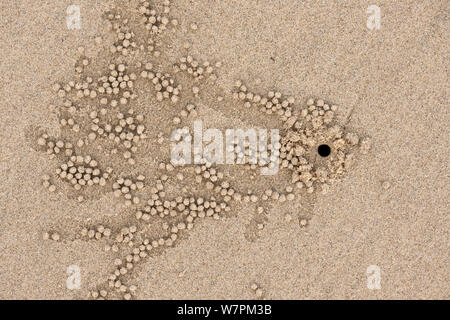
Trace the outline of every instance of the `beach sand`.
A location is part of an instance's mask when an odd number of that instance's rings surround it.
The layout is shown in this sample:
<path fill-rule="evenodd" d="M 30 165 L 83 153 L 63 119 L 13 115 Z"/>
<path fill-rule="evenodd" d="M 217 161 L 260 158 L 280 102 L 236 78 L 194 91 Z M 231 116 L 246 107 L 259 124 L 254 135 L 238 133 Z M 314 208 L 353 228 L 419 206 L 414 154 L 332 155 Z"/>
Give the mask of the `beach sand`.
<path fill-rule="evenodd" d="M 216 81 L 207 80 L 200 85 L 199 98 L 187 93 L 188 76 L 179 80 L 184 86 L 177 106 L 156 101 L 153 86 L 141 79 L 137 86 L 136 111 L 144 113 L 148 138 L 136 157 L 136 166 L 129 166 L 122 156 L 102 156 L 94 147 L 88 150 L 97 155 L 103 171 L 108 165 L 131 176 L 146 175 L 143 198 L 160 175 L 157 163 L 169 160 L 168 136 L 175 127 L 172 120 L 188 102 L 198 106 L 198 118 L 211 128 L 282 127 L 282 122 L 232 99 L 233 84 L 240 79 L 252 91 L 261 94 L 273 90 L 295 97 L 295 106 L 305 106 L 309 98 L 321 99 L 343 107 L 350 114 L 342 121 L 346 129 L 370 141 L 370 150 L 364 154 L 358 153 L 354 166 L 324 194 L 318 191 L 284 202 L 268 201 L 263 214 L 258 214 L 259 201 L 232 205 L 231 211 L 217 219 L 207 218 L 198 221 L 193 229 L 181 234 L 173 245 L 150 254 L 131 269 L 123 280 L 127 287 L 117 296 L 123 299 L 125 291 L 134 299 L 448 299 L 450 294 L 449 255 L 449 82 L 448 1 L 316 1 L 172 0 L 168 16 L 179 24 L 170 23 L 155 45 L 162 56 L 145 58 L 164 72 L 173 73 L 171 66 L 187 53 L 200 61 L 220 62 Z M 75 69 L 84 54 L 90 61 L 81 75 L 104 72 L 114 56 L 108 51 L 116 34 L 109 30 L 104 13 L 112 7 L 113 0 L 75 0 L 46 1 L 2 0 L 0 6 L 0 230 L 0 299 L 84 299 L 101 290 L 108 290 L 108 297 L 115 297 L 114 289 L 108 288 L 108 278 L 115 269 L 114 262 L 128 247 L 116 253 L 104 248 L 115 240 L 88 240 L 79 237 L 82 227 L 103 225 L 111 228 L 114 236 L 123 226 L 137 225 L 134 206 L 126 207 L 122 198 L 115 198 L 110 183 L 104 191 L 96 186 L 78 202 L 79 195 L 54 174 L 61 161 L 37 150 L 36 134 L 44 131 L 55 137 L 66 134 L 52 105 L 61 106 L 62 101 L 52 89 L 54 83 L 66 84 L 77 76 Z M 226 179 L 245 195 L 248 189 L 261 194 L 269 187 L 283 188 L 290 183 L 290 175 L 281 172 L 267 180 L 242 168 L 224 168 Z M 183 193 L 182 186 L 194 191 L 195 196 L 209 197 L 211 193 L 186 173 L 183 182 L 173 179 L 165 192 L 174 197 Z M 81 30 L 69 30 L 66 24 L 68 5 L 80 6 Z M 367 7 L 372 4 L 381 8 L 381 29 L 369 30 Z M 138 0 L 116 3 L 124 16 L 137 17 Z M 80 287 L 71 291 L 67 284 L 69 266 L 79 267 Z M 131 25 L 138 43 L 146 39 L 146 29 Z M 43 185 L 42 176 L 48 174 L 57 191 L 51 192 Z M 371 270 L 379 271 L 380 286 L 371 287 L 369 281 L 374 275 Z M 157 237 L 161 223 L 156 221 L 146 233 Z M 42 239 L 46 232 L 59 234 L 59 240 Z M 164 133 L 164 144 L 156 143 L 160 132 Z M 193 119 L 190 115 L 185 125 L 191 126 Z M 86 49 L 82 56 L 78 50 L 81 45 Z"/>

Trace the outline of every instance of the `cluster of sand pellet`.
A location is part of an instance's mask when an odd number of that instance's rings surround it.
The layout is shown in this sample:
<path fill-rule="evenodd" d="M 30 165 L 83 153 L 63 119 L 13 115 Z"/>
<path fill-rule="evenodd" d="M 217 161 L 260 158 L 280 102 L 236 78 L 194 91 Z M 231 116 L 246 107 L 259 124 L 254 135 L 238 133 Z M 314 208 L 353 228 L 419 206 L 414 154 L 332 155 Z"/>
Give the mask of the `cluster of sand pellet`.
<path fill-rule="evenodd" d="M 71 183 L 76 190 L 80 190 L 83 186 L 91 186 L 97 184 L 101 186 L 105 186 L 111 170 L 107 170 L 110 172 L 102 172 L 98 167 L 98 162 L 88 155 L 89 156 L 71 156 L 69 160 L 61 164 L 59 168 L 56 169 L 56 174 L 62 179 L 67 181 Z"/>
<path fill-rule="evenodd" d="M 145 178 L 143 175 L 139 175 L 136 179 L 119 177 L 113 184 L 114 195 L 117 197 L 123 196 L 125 200 L 125 204 L 129 207 L 132 203 L 137 204 L 140 202 L 139 197 L 133 195 L 134 191 L 143 189 L 145 185 L 144 182 Z"/>
<path fill-rule="evenodd" d="M 208 200 L 202 198 L 188 197 L 189 198 L 178 197 L 172 200 L 163 200 L 160 196 L 165 188 L 160 179 L 155 188 L 151 190 L 152 197 L 146 204 L 136 211 L 136 220 L 148 223 L 152 216 L 162 219 L 172 218 L 171 222 L 164 222 L 161 226 L 166 235 L 152 239 L 145 237 L 138 229 L 135 225 L 128 227 L 122 228 L 115 239 L 115 243 L 112 247 L 114 252 L 120 252 L 119 245 L 125 245 L 132 250 L 120 258 L 116 258 L 114 261 L 115 270 L 109 275 L 107 288 L 101 290 L 108 292 L 114 291 L 125 299 L 130 299 L 138 287 L 134 285 L 128 286 L 124 282 L 127 275 L 139 264 L 145 261 L 148 256 L 158 249 L 173 246 L 179 238 L 179 234 L 187 230 L 191 230 L 196 220 L 200 218 L 210 217 L 217 218 L 222 211 L 228 211 L 229 208 L 225 202 L 219 203 L 212 198 Z M 99 298 L 100 295 L 90 293 L 93 298 Z M 100 297 L 106 298 L 105 293 Z M 92 292 L 99 292 L 98 289 Z M 164 176 L 162 180 L 166 180 Z"/>
<path fill-rule="evenodd" d="M 126 244 L 131 247 L 134 245 L 133 238 L 134 240 L 134 235 L 137 231 L 137 227 L 134 225 L 132 225 L 128 227 L 123 227 L 117 235 L 115 239 L 115 242 L 121 244 Z"/>
<path fill-rule="evenodd" d="M 295 115 L 286 120 L 286 125 L 287 131 L 281 140 L 282 146 L 280 150 L 281 167 L 292 170 L 292 178 L 291 182 L 296 184 L 299 189 L 305 186 L 308 193 L 314 192 L 314 183 L 321 185 L 322 191 L 326 192 L 329 184 L 333 183 L 345 174 L 350 168 L 354 161 L 354 150 L 359 142 L 358 136 L 354 133 L 345 132 L 345 128 L 332 122 L 338 107 L 334 105 L 329 105 L 319 98 L 318 100 L 308 99 L 306 107 L 302 109 L 299 115 Z M 313 161 L 321 156 L 317 154 L 317 148 L 321 145 L 325 145 L 329 147 L 332 152 L 321 159 Z"/>
<path fill-rule="evenodd" d="M 256 298 L 258 299 L 262 299 L 264 295 L 264 292 L 257 283 L 253 282 L 250 286 L 250 287 L 254 293 Z"/>
<path fill-rule="evenodd" d="M 64 142 L 63 140 L 57 140 L 51 137 L 48 134 L 44 133 L 37 139 L 37 145 L 43 150 L 51 157 L 49 158 L 53 158 L 57 155 L 64 154 L 62 155 L 71 156 L 73 153 L 73 147 L 72 143 L 68 142 Z"/>
<path fill-rule="evenodd" d="M 308 100 L 305 106 L 296 106 L 294 98 L 273 90 L 262 96 L 252 92 L 240 81 L 236 81 L 234 91 L 226 96 L 219 96 L 217 100 L 244 108 L 255 107 L 267 115 L 276 114 L 283 129 L 280 143 L 268 146 L 271 155 L 269 167 L 280 157 L 280 170 L 290 170 L 292 178 L 283 189 L 277 190 L 266 185 L 256 186 L 254 190 L 240 189 L 232 183 L 235 177 L 225 177 L 220 168 L 202 158 L 200 164 L 190 165 L 168 159 L 158 159 L 157 173 L 150 175 L 135 174 L 146 164 L 138 162 L 138 146 L 147 147 L 149 134 L 158 132 L 156 141 L 161 145 L 165 142 L 162 130 L 149 124 L 154 110 L 152 104 L 182 104 L 183 109 L 163 110 L 172 114 L 168 122 L 160 125 L 174 130 L 186 117 L 198 117 L 197 106 L 187 99 L 193 95 L 196 101 L 200 99 L 200 79 L 217 79 L 215 72 L 222 64 L 198 61 L 189 55 L 181 57 L 173 67 L 173 74 L 168 73 L 158 61 L 162 56 L 155 46 L 165 41 L 164 32 L 170 26 L 176 28 L 178 21 L 169 19 L 170 2 L 166 0 L 159 7 L 148 1 L 142 0 L 131 15 L 115 8 L 105 14 L 110 31 L 114 33 L 115 39 L 106 55 L 107 64 L 96 66 L 95 58 L 87 57 L 83 49 L 77 51 L 81 55 L 75 66 L 77 77 L 65 84 L 54 84 L 53 89 L 61 103 L 57 108 L 60 128 L 70 132 L 67 138 L 52 138 L 46 132 L 37 135 L 37 149 L 60 161 L 55 175 L 72 185 L 75 191 L 86 190 L 95 185 L 105 194 L 116 197 L 132 214 L 126 222 L 121 221 L 107 228 L 105 223 L 83 228 L 75 238 L 89 240 L 101 240 L 112 259 L 108 278 L 89 285 L 89 297 L 95 299 L 132 299 L 139 294 L 139 284 L 131 284 L 136 267 L 145 262 L 148 258 L 176 245 L 199 220 L 222 219 L 241 202 L 254 205 L 256 209 L 247 226 L 245 235 L 248 241 L 253 241 L 264 231 L 268 222 L 266 208 L 277 203 L 295 200 L 302 192 L 313 193 L 319 185 L 323 191 L 349 171 L 354 158 L 355 149 L 367 154 L 371 143 L 349 132 L 335 121 L 336 106 L 327 104 L 322 100 Z M 268 161 L 256 163 L 249 162 L 258 151 L 245 142 L 241 147 L 236 139 L 233 151 L 245 168 L 253 170 L 267 165 Z M 194 78 L 196 83 L 184 98 L 179 73 L 186 73 Z M 150 88 L 151 102 L 138 104 L 141 93 L 138 88 Z M 325 157 L 318 155 L 317 148 L 322 144 L 329 146 L 332 152 Z M 255 297 L 261 299 L 265 294 L 257 284 L 251 284 Z M 43 186 L 51 191 L 55 189 L 50 176 L 44 176 Z M 43 237 L 57 241 L 61 238 L 57 232 L 46 232 Z M 189 127 L 184 127 L 175 137 L 176 142 L 189 133 Z M 170 183 L 175 184 L 182 195 L 171 194 Z M 196 184 L 199 191 L 195 193 L 182 184 Z M 88 73 L 88 66 L 99 69 L 97 75 Z M 119 152 L 123 155 L 119 160 L 110 156 Z M 302 218 L 299 224 L 304 228 L 309 222 Z M 137 30 L 132 21 L 138 21 L 141 29 Z M 75 197 L 82 202 L 87 193 Z M 210 81 L 203 81 L 201 86 L 212 85 Z M 193 23 L 190 29 L 194 31 L 199 27 Z M 286 215 L 286 222 L 293 218 Z"/>
<path fill-rule="evenodd" d="M 76 81 L 69 81 L 67 84 L 63 85 L 57 83 L 53 85 L 53 90 L 57 93 L 59 98 L 69 98 L 64 101 L 64 105 L 68 108 L 73 107 L 73 101 L 69 100 L 72 96 L 77 100 L 84 98 L 97 98 L 97 92 L 94 87 L 93 78 L 89 77 L 84 80 Z M 84 71 L 81 69 L 80 73 Z"/>
<path fill-rule="evenodd" d="M 188 103 L 185 108 L 183 108 L 179 114 L 180 115 L 173 118 L 173 122 L 176 126 L 177 125 L 181 124 L 183 118 L 186 118 L 190 116 L 197 116 L 196 107 L 194 104 Z"/>
<path fill-rule="evenodd" d="M 110 237 L 112 232 L 110 228 L 105 227 L 102 225 L 98 225 L 100 226 L 87 228 L 87 227 L 83 228 L 80 233 L 80 238 L 82 239 L 86 239 L 99 240 L 103 238 L 108 238 Z"/>
<path fill-rule="evenodd" d="M 99 78 L 96 88 L 97 92 L 103 96 L 100 100 L 100 104 L 105 105 L 109 105 L 113 107 L 120 105 L 124 106 L 128 104 L 130 100 L 136 98 L 136 95 L 132 91 L 134 83 L 138 76 L 134 73 L 127 74 L 127 66 L 121 63 L 117 64 L 109 64 L 109 75 L 105 75 Z"/>
<path fill-rule="evenodd" d="M 126 113 L 118 112 L 115 120 L 101 119 L 109 113 L 106 109 L 102 108 L 99 115 L 98 111 L 93 111 L 89 114 L 92 122 L 91 129 L 92 132 L 88 135 L 90 140 L 94 140 L 98 137 L 102 137 L 114 142 L 116 147 L 111 149 L 111 153 L 114 154 L 118 152 L 118 148 L 122 146 L 123 152 L 123 156 L 131 166 L 136 163 L 132 155 L 137 152 L 139 142 L 146 138 L 146 128 L 143 122 L 145 117 L 141 114 L 135 115 L 133 109 L 129 109 Z"/>
<path fill-rule="evenodd" d="M 51 232 L 44 232 L 42 238 L 44 239 L 42 240 L 47 240 L 60 241 L 61 237 L 59 233 L 54 231 L 49 231 Z"/>
<path fill-rule="evenodd" d="M 56 186 L 49 180 L 52 178 L 48 175 L 44 175 L 42 180 L 42 185 L 46 188 L 51 192 L 55 192 L 56 190 Z"/>
<path fill-rule="evenodd" d="M 239 79 L 235 84 L 236 89 L 233 93 L 233 97 L 240 100 L 244 102 L 244 106 L 250 108 L 248 107 L 254 106 L 258 107 L 260 111 L 269 114 L 278 114 L 284 120 L 292 115 L 292 107 L 296 100 L 292 97 L 284 97 L 280 92 L 276 91 L 270 91 L 264 96 L 259 95 L 249 91 L 247 87 L 242 83 Z"/>
<path fill-rule="evenodd" d="M 82 56 L 77 62 L 75 66 L 75 71 L 78 73 L 82 73 L 87 66 L 88 66 L 90 62 L 88 58 L 84 56 Z"/>
<path fill-rule="evenodd" d="M 197 81 L 204 79 L 205 77 L 209 77 L 214 80 L 218 77 L 214 73 L 214 68 L 209 61 L 200 62 L 194 59 L 192 56 L 188 55 L 188 56 L 180 58 L 180 62 L 173 65 L 175 74 L 179 72 L 186 72 L 189 74 Z M 220 63 L 217 63 L 216 66 L 220 66 Z"/>
<path fill-rule="evenodd" d="M 163 6 L 162 13 L 158 13 L 156 9 L 151 7 L 150 2 L 145 0 L 140 0 L 141 4 L 138 9 L 140 14 L 143 16 L 142 21 L 146 29 L 150 31 L 153 34 L 157 34 L 161 33 L 166 30 L 169 23 L 169 19 L 168 15 L 170 11 L 170 0 L 164 0 Z"/>
<path fill-rule="evenodd" d="M 250 144 L 249 140 L 245 140 L 241 145 L 241 141 L 235 137 L 235 138 L 231 146 L 229 145 L 230 151 L 234 152 L 235 160 L 235 164 L 242 164 L 244 168 L 250 170 L 254 170 L 261 167 L 274 168 L 275 164 L 278 160 L 278 158 L 280 153 L 281 143 L 269 144 L 267 147 L 267 154 L 265 155 L 259 153 L 258 146 Z M 260 135 L 259 139 L 263 139 L 263 135 Z M 268 141 L 266 134 L 265 140 Z"/>
<path fill-rule="evenodd" d="M 292 186 L 287 186 L 284 192 L 280 191 L 280 192 L 272 190 L 273 189 L 266 189 L 263 194 L 261 198 L 266 201 L 270 199 L 275 200 L 280 202 L 291 201 L 295 199 L 295 194 Z"/>
<path fill-rule="evenodd" d="M 177 103 L 179 99 L 179 95 L 182 88 L 181 85 L 175 85 L 175 81 L 173 77 L 168 73 L 155 72 L 151 71 L 153 69 L 153 65 L 150 63 L 145 63 L 145 70 L 141 72 L 141 77 L 145 79 L 149 79 L 154 86 L 154 88 L 156 91 L 156 97 L 157 101 L 162 101 L 165 99 L 169 99 L 173 103 Z"/>
<path fill-rule="evenodd" d="M 105 15 L 109 22 L 108 27 L 111 30 L 115 32 L 117 37 L 115 42 L 110 46 L 110 52 L 113 54 L 118 54 L 126 57 L 135 54 L 139 49 L 135 41 L 135 33 L 130 30 L 129 23 L 128 19 L 122 19 L 122 15 L 119 13 L 110 11 Z"/>
<path fill-rule="evenodd" d="M 355 133 L 349 132 L 335 121 L 335 114 L 339 108 L 335 105 L 329 105 L 321 99 L 309 99 L 303 108 L 293 114 L 292 110 L 293 98 L 282 98 L 282 94 L 271 90 L 265 98 L 248 91 L 241 81 L 237 81 L 235 85 L 238 89 L 233 94 L 235 98 L 244 101 L 244 106 L 261 105 L 261 110 L 270 113 L 275 112 L 282 117 L 285 132 L 281 139 L 281 147 L 274 151 L 279 153 L 281 168 L 287 168 L 293 171 L 291 183 L 296 185 L 298 189 L 305 188 L 308 193 L 314 192 L 315 188 L 314 184 L 321 186 L 322 192 L 326 193 L 330 185 L 343 176 L 350 168 L 355 159 L 354 152 L 358 144 L 361 152 L 366 154 L 370 147 L 370 143 L 367 139 L 361 141 Z M 316 149 L 322 144 L 330 148 L 332 152 L 321 160 Z M 277 193 L 272 193 L 273 197 L 284 200 L 284 197 L 278 197 Z"/>

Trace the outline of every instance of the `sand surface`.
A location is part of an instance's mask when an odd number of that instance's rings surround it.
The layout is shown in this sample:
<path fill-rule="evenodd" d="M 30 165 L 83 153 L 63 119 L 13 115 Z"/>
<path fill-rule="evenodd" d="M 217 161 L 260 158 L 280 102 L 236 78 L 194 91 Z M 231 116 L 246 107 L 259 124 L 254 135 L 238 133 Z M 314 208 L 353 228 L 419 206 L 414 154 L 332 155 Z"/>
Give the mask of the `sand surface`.
<path fill-rule="evenodd" d="M 321 98 L 351 111 L 344 128 L 370 140 L 370 152 L 358 155 L 354 166 L 324 194 L 300 195 L 293 201 L 267 203 L 263 218 L 256 214 L 258 203 L 233 204 L 231 211 L 217 220 L 205 218 L 181 235 L 174 245 L 151 254 L 136 265 L 123 281 L 129 286 L 136 285 L 132 299 L 254 299 L 258 297 L 250 286 L 256 282 L 266 299 L 448 299 L 450 295 L 449 254 L 449 82 L 448 1 L 379 1 L 375 4 L 381 8 L 381 30 L 370 30 L 366 27 L 368 1 L 172 0 L 169 17 L 178 21 L 159 37 L 161 57 L 144 56 L 143 61 L 150 61 L 161 70 L 172 73 L 171 66 L 187 53 L 202 61 L 220 62 L 215 83 L 206 81 L 200 85 L 200 98 L 181 92 L 179 106 L 156 102 L 154 88 L 144 82 L 138 83 L 139 97 L 134 108 L 144 113 L 148 139 L 137 155 L 135 167 L 128 166 L 122 156 L 99 157 L 99 164 L 130 175 L 144 174 L 147 179 L 142 198 L 160 176 L 158 163 L 169 158 L 168 135 L 175 127 L 171 121 L 190 100 L 199 106 L 198 115 L 209 127 L 275 127 L 275 119 L 232 99 L 233 84 L 240 78 L 250 90 L 262 94 L 272 89 L 296 98 L 295 106 L 305 106 L 308 98 Z M 54 174 L 61 161 L 37 150 L 35 135 L 41 129 L 56 137 L 65 134 L 51 105 L 60 106 L 63 102 L 51 88 L 56 83 L 64 84 L 77 77 L 75 68 L 81 58 L 77 48 L 83 46 L 90 63 L 81 75 L 102 73 L 115 56 L 108 51 L 115 38 L 115 32 L 108 30 L 104 13 L 112 7 L 113 1 L 105 0 L 51 1 L 1 0 L 0 9 L 0 299 L 85 299 L 94 292 L 108 287 L 108 277 L 115 269 L 113 261 L 123 253 L 104 250 L 114 240 L 87 240 L 77 237 L 82 227 L 102 224 L 111 228 L 114 235 L 121 227 L 139 223 L 134 218 L 136 207 L 126 207 L 122 198 L 114 198 L 112 189 L 86 191 L 83 200 Z M 284 188 L 290 181 L 290 175 L 281 173 L 265 180 L 244 168 L 224 168 L 226 178 L 244 194 L 250 189 L 261 194 L 267 187 Z M 73 4 L 81 6 L 81 30 L 69 30 L 66 25 L 66 8 Z M 377 265 L 381 271 L 381 289 L 370 290 L 367 285 L 367 267 Z M 67 289 L 67 267 L 80 266 L 81 286 L 77 291 Z M 135 23 L 137 0 L 118 2 L 118 8 Z M 183 184 L 198 195 L 206 194 L 203 187 L 185 177 Z M 44 174 L 51 175 L 57 190 L 51 193 L 41 183 Z M 174 179 L 166 194 L 182 194 L 182 183 Z M 147 39 L 146 30 L 133 25 L 138 44 Z M 42 239 L 45 232 L 58 232 L 59 241 Z M 155 142 L 162 131 L 167 140 L 161 145 Z M 178 79 L 187 92 L 188 77 Z M 306 217 L 309 223 L 303 228 L 298 221 Z M 265 226 L 261 231 L 253 228 L 260 223 Z M 148 236 L 157 235 L 158 231 L 148 230 Z"/>

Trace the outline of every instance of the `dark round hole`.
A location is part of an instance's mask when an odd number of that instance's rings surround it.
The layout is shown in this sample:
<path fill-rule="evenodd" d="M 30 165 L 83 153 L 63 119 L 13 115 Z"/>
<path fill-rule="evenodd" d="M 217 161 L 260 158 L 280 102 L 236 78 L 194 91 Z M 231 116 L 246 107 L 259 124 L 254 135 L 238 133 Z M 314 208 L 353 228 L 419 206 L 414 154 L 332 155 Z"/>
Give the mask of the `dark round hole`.
<path fill-rule="evenodd" d="M 318 147 L 318 153 L 321 157 L 325 157 L 329 156 L 331 152 L 331 149 L 328 145 L 324 144 L 323 144 Z"/>

